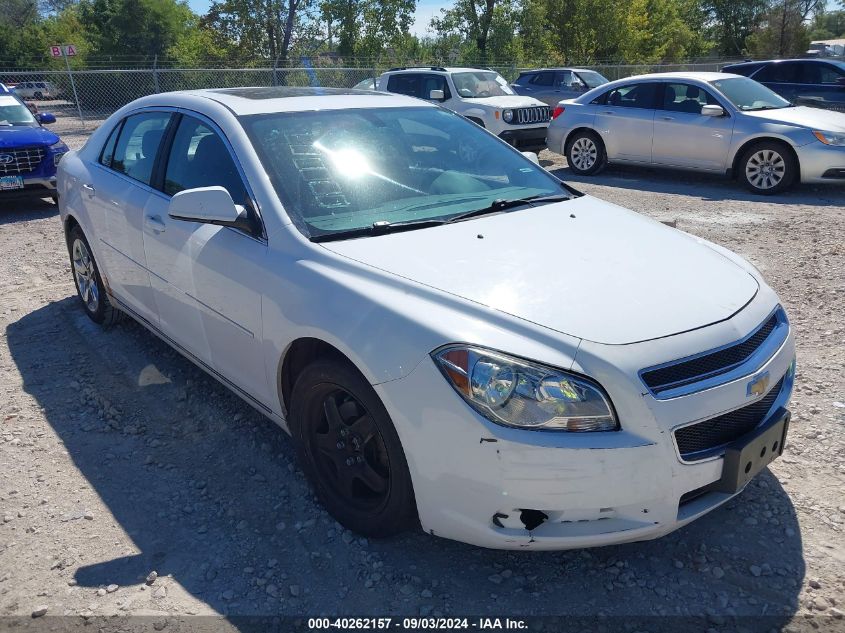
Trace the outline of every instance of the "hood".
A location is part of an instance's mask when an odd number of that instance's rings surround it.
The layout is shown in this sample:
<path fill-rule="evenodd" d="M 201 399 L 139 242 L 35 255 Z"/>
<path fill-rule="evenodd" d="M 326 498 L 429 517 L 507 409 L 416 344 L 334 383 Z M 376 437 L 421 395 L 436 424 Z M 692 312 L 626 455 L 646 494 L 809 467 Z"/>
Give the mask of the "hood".
<path fill-rule="evenodd" d="M 514 108 L 543 106 L 547 107 L 547 104 L 535 98 L 521 95 L 504 95 L 500 96 L 496 96 L 477 98 L 462 98 L 466 103 L 494 108 Z"/>
<path fill-rule="evenodd" d="M 814 108 L 803 106 L 799 106 L 773 110 L 766 110 L 750 112 L 746 111 L 741 114 L 767 121 L 803 126 L 810 128 L 838 132 L 845 132 L 845 113 L 842 113 L 820 108 Z"/>
<path fill-rule="evenodd" d="M 57 135 L 42 127 L 10 126 L 0 127 L 0 149 L 13 149 L 17 147 L 39 145 L 51 145 L 56 143 L 60 140 Z"/>
<path fill-rule="evenodd" d="M 442 226 L 368 238 L 322 243 L 327 249 L 357 261 L 572 336 L 606 344 L 625 344 L 663 337 L 702 327 L 731 317 L 754 297 L 759 288 L 755 279 L 740 266 L 686 234 L 609 203 L 586 196 L 572 200 Z"/>

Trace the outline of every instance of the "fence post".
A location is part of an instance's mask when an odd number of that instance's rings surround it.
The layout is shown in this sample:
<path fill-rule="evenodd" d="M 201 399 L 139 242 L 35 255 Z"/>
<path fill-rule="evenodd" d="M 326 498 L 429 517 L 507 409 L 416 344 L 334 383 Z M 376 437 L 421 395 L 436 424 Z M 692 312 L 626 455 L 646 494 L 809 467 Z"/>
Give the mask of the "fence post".
<path fill-rule="evenodd" d="M 158 74 L 157 63 L 157 53 L 154 57 L 153 71 L 153 75 L 154 87 L 155 93 L 161 93 Z"/>
<path fill-rule="evenodd" d="M 81 108 L 73 76 L 66 51 L 66 47 L 62 45 L 62 55 L 66 63 L 66 67 L 75 101 L 77 106 L 78 114 L 83 129 L 85 129 L 85 123 Z"/>

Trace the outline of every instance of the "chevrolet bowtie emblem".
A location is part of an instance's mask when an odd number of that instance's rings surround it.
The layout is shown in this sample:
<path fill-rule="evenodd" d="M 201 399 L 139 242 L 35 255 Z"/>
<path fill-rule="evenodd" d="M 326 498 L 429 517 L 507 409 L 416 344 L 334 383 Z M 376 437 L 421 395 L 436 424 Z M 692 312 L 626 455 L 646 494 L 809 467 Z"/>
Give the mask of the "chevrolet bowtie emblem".
<path fill-rule="evenodd" d="M 750 381 L 747 386 L 747 396 L 761 396 L 767 392 L 770 380 L 769 373 L 765 372 Z"/>

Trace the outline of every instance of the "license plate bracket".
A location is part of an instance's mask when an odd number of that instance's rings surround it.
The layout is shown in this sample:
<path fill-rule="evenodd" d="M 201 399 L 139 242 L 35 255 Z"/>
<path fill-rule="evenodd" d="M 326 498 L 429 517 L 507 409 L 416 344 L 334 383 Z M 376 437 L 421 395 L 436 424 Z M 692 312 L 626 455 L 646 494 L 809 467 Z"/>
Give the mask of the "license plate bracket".
<path fill-rule="evenodd" d="M 22 176 L 14 175 L 10 176 L 0 176 L 0 190 L 16 190 L 24 188 L 24 182 Z"/>
<path fill-rule="evenodd" d="M 743 489 L 754 476 L 783 453 L 791 414 L 782 408 L 780 414 L 773 416 L 771 420 L 757 428 L 749 434 L 727 446 L 725 453 L 722 476 L 714 486 L 714 490 L 731 494 L 735 493 Z"/>

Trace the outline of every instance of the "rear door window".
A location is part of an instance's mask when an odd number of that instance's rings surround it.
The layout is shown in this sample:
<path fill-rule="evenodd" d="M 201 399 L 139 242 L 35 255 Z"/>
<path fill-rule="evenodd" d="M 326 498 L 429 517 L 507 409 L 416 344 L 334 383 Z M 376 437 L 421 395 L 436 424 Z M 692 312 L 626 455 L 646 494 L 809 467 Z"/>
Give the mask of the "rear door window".
<path fill-rule="evenodd" d="M 541 87 L 550 87 L 554 84 L 555 78 L 555 72 L 551 71 L 544 71 L 535 74 L 530 83 L 533 85 Z"/>
<path fill-rule="evenodd" d="M 145 184 L 150 185 L 157 152 L 162 140 L 166 127 L 172 115 L 167 112 L 148 112 L 128 117 L 125 121 L 116 144 L 111 164 L 113 169 Z"/>
<path fill-rule="evenodd" d="M 799 83 L 799 76 L 800 70 L 799 63 L 793 62 L 783 62 L 779 63 L 773 63 L 767 66 L 754 76 L 755 80 L 760 82 L 781 83 Z"/>
<path fill-rule="evenodd" d="M 656 96 L 658 83 L 642 83 L 640 84 L 629 84 L 612 89 L 606 95 L 605 105 L 626 108 L 655 109 L 656 105 Z"/>

